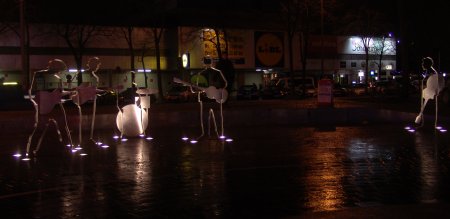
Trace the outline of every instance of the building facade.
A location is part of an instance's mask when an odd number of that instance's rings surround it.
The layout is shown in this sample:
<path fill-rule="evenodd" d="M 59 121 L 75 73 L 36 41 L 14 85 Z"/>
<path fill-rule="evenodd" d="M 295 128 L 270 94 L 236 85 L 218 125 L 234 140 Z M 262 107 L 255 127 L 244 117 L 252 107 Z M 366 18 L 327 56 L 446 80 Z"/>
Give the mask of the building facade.
<path fill-rule="evenodd" d="M 160 64 L 163 90 L 167 90 L 174 76 L 181 77 L 187 79 L 204 68 L 203 60 L 204 56 L 211 56 L 216 62 L 219 57 L 217 49 L 217 39 L 219 39 L 221 51 L 227 51 L 229 57 L 232 61 L 236 70 L 235 89 L 244 84 L 256 84 L 264 87 L 274 77 L 291 74 L 301 74 L 302 68 L 299 39 L 294 37 L 292 45 L 294 73 L 289 73 L 289 59 L 288 39 L 286 33 L 279 31 L 256 29 L 227 29 L 217 37 L 213 29 L 194 27 L 177 27 L 164 30 L 160 44 Z M 131 86 L 130 71 L 132 70 L 131 55 L 134 54 L 134 69 L 136 73 L 136 83 L 141 87 L 157 88 L 156 63 L 156 53 L 153 33 L 147 28 L 134 28 L 132 34 L 133 54 L 130 49 L 129 43 L 124 36 L 124 29 L 119 27 L 101 27 L 88 40 L 83 49 L 82 66 L 86 66 L 87 60 L 94 56 L 100 57 L 102 64 L 98 73 L 101 87 L 111 87 L 121 85 L 125 87 Z M 69 68 L 65 75 L 73 75 L 77 72 L 75 59 L 71 49 L 65 39 L 54 33 L 55 26 L 50 24 L 34 24 L 29 27 L 30 37 L 29 57 L 30 73 L 22 73 L 21 59 L 20 40 L 12 31 L 0 35 L 0 77 L 4 77 L 4 82 L 16 82 L 27 87 L 30 74 L 35 71 L 45 69 L 49 60 L 57 58 L 63 60 Z M 306 75 L 318 78 L 325 76 L 332 77 L 338 83 L 347 84 L 364 82 L 366 61 L 365 48 L 361 38 L 349 36 L 310 36 L 307 51 Z M 368 44 L 369 58 L 368 68 L 371 73 L 372 80 L 387 80 L 393 77 L 396 67 L 396 43 L 394 38 L 389 37 L 371 38 Z M 52 88 L 57 85 L 53 81 L 44 79 L 42 83 L 48 88 Z M 83 81 L 91 81 L 90 75 L 83 75 Z"/>

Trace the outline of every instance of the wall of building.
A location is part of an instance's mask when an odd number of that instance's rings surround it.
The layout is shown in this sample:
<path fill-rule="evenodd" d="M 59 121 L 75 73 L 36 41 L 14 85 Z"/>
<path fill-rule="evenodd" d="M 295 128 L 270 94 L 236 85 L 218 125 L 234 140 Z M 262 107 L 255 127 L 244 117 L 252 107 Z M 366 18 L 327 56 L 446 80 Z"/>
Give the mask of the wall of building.
<path fill-rule="evenodd" d="M 266 75 L 283 75 L 289 71 L 289 61 L 288 40 L 285 33 L 265 30 L 237 29 L 228 29 L 229 58 L 233 61 L 236 71 L 240 75 L 235 88 L 244 84 L 264 84 L 264 78 L 271 78 Z M 365 56 L 361 48 L 361 42 L 355 37 L 311 36 L 308 45 L 307 74 L 318 78 L 324 74 L 331 75 L 338 80 L 342 77 L 346 78 L 346 83 L 358 82 L 362 81 L 359 75 L 361 71 L 365 71 Z M 167 88 L 172 76 L 177 75 L 187 78 L 204 68 L 203 57 L 209 55 L 214 58 L 218 58 L 213 45 L 201 38 L 211 30 L 205 28 L 191 27 L 179 27 L 169 29 L 164 33 L 161 44 L 161 67 L 163 71 L 163 89 Z M 102 64 L 98 73 L 101 79 L 100 87 L 116 86 L 121 83 L 129 84 L 130 57 L 126 40 L 120 36 L 121 29 L 114 27 L 102 27 L 100 34 L 92 38 L 86 46 L 86 52 L 83 58 L 83 63 L 87 63 L 89 57 L 98 56 L 101 60 Z M 34 71 L 47 68 L 48 61 L 55 58 L 62 59 L 67 65 L 69 69 L 75 69 L 75 61 L 64 39 L 51 33 L 54 29 L 54 25 L 40 24 L 32 24 L 30 28 L 30 70 Z M 27 80 L 21 72 L 20 39 L 12 32 L 0 35 L 0 77 L 5 76 L 6 81 L 17 81 L 22 84 Z M 136 69 L 144 69 L 153 71 L 147 74 L 147 83 L 149 87 L 156 88 L 157 81 L 155 72 L 156 64 L 154 45 L 152 39 L 152 32 L 144 28 L 135 28 L 133 34 L 134 47 L 136 56 L 135 65 Z M 390 50 L 386 50 L 382 63 L 382 69 L 387 72 L 386 78 L 390 77 L 389 72 L 396 69 L 395 53 L 395 42 L 394 38 L 388 38 Z M 295 73 L 300 74 L 302 67 L 299 40 L 296 36 L 293 41 L 293 61 Z M 376 49 L 371 49 L 369 70 L 378 71 Z M 181 69 L 180 57 L 184 53 L 189 53 L 190 65 L 187 69 Z M 139 86 L 145 86 L 144 72 L 137 72 L 136 81 Z M 374 39 L 371 47 L 375 48 L 378 39 Z M 143 48 L 147 49 L 143 59 L 141 57 Z M 84 76 L 83 80 L 89 81 L 89 76 Z M 65 74 L 76 74 L 68 70 Z"/>

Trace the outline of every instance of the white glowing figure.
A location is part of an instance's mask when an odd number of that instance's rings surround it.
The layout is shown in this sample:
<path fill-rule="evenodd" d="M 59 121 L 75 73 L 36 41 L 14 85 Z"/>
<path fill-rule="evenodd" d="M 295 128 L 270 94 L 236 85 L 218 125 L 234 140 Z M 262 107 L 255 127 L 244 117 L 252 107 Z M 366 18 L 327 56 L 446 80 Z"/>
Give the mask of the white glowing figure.
<path fill-rule="evenodd" d="M 415 123 L 420 125 L 420 127 L 424 125 L 423 112 L 426 106 L 427 102 L 431 99 L 435 99 L 435 127 L 437 126 L 438 114 L 438 96 L 445 86 L 445 82 L 443 76 L 438 74 L 438 73 L 433 67 L 433 60 L 429 57 L 425 57 L 427 58 L 422 59 L 422 66 L 423 70 L 425 70 L 427 74 L 430 74 L 426 82 L 426 87 L 427 88 L 423 89 L 423 81 L 421 82 L 422 90 L 421 107 L 419 115 L 415 118 Z"/>
<path fill-rule="evenodd" d="M 82 110 L 81 106 L 85 103 L 89 101 L 93 101 L 93 107 L 91 124 L 90 135 L 90 140 L 97 144 L 93 137 L 94 129 L 95 125 L 95 121 L 97 101 L 97 97 L 98 93 L 106 93 L 106 91 L 102 91 L 97 88 L 99 83 L 99 78 L 96 74 L 101 64 L 99 57 L 94 57 L 89 59 L 87 66 L 87 70 L 84 72 L 90 73 L 95 80 L 94 84 L 89 85 L 89 83 L 83 83 L 75 89 L 71 98 L 72 100 L 77 106 L 79 114 L 78 135 L 79 139 L 79 144 L 83 143 L 82 142 Z M 73 77 L 76 78 L 77 74 Z"/>
<path fill-rule="evenodd" d="M 191 83 L 184 81 L 178 78 L 173 78 L 174 82 L 182 84 L 186 86 L 190 86 L 192 92 L 197 94 L 197 100 L 200 106 L 200 117 L 201 135 L 194 140 L 189 141 L 193 144 L 197 143 L 197 140 L 204 136 L 205 132 L 204 128 L 203 115 L 203 102 L 201 98 L 201 94 L 205 93 L 208 98 L 214 100 L 219 104 L 221 133 L 219 136 L 219 134 L 216 120 L 214 111 L 211 107 L 208 111 L 208 135 L 210 135 L 211 121 L 212 121 L 214 126 L 214 130 L 218 138 L 220 138 L 220 136 L 224 136 L 224 129 L 223 122 L 224 124 L 223 109 L 223 103 L 227 101 L 228 96 L 227 87 L 228 83 L 221 70 L 215 68 L 211 66 L 211 60 L 208 56 L 203 60 L 205 60 L 205 69 L 197 73 L 195 82 Z M 210 87 L 203 87 L 199 86 L 199 79 L 202 78 L 202 74 L 205 74 L 212 71 L 221 78 L 215 78 L 220 79 L 222 83 L 222 87 L 218 88 L 210 84 Z"/>
<path fill-rule="evenodd" d="M 145 88 L 137 89 L 134 80 L 134 72 L 130 72 L 132 73 L 132 88 L 135 89 L 135 93 L 139 96 L 132 104 L 129 104 L 121 108 L 119 106 L 119 101 L 117 101 L 117 107 L 119 111 L 116 117 L 116 124 L 117 128 L 121 133 L 120 139 L 124 136 L 132 137 L 136 137 L 141 135 L 145 136 L 145 131 L 148 125 L 149 112 L 151 104 L 150 96 L 158 92 L 156 89 L 149 88 Z"/>
<path fill-rule="evenodd" d="M 30 99 L 34 107 L 35 111 L 35 117 L 34 128 L 28 139 L 26 153 L 28 157 L 31 146 L 32 141 L 40 120 L 41 116 L 45 116 L 49 114 L 53 109 L 55 105 L 59 105 L 62 112 L 65 124 L 65 128 L 69 142 L 72 148 L 73 146 L 72 140 L 71 136 L 67 121 L 66 113 L 62 103 L 63 103 L 62 97 L 71 94 L 67 91 L 64 91 L 63 86 L 61 75 L 63 71 L 66 71 L 67 67 L 63 61 L 59 59 L 54 59 L 49 61 L 47 69 L 42 70 L 40 71 L 34 72 L 31 83 L 28 93 Z M 33 86 L 38 74 L 50 74 L 57 79 L 58 83 L 58 87 L 50 92 L 43 90 L 37 91 L 35 97 L 32 96 Z M 49 117 L 41 136 L 38 141 L 36 148 L 33 150 L 33 154 L 37 155 L 36 154 L 39 150 L 43 139 L 47 131 L 50 122 L 54 124 L 59 137 L 59 141 L 62 142 L 62 137 L 56 119 Z"/>

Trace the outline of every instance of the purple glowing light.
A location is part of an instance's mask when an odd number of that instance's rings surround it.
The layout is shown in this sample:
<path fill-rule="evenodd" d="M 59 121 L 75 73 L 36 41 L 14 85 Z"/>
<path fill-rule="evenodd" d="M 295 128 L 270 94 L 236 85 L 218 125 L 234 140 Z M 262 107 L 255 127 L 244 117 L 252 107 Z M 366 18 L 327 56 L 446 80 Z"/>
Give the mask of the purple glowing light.
<path fill-rule="evenodd" d="M 26 157 L 21 160 L 25 161 L 29 161 L 31 159 L 28 157 Z"/>
<path fill-rule="evenodd" d="M 196 140 L 191 140 L 190 142 L 191 144 L 195 144 L 199 142 Z"/>
<path fill-rule="evenodd" d="M 12 155 L 17 158 L 21 157 L 21 154 L 19 153 L 15 153 L 17 154 Z"/>
<path fill-rule="evenodd" d="M 233 142 L 233 139 L 229 138 L 224 141 L 228 142 Z"/>
<path fill-rule="evenodd" d="M 105 148 L 109 148 L 109 145 L 103 145 L 100 147 Z"/>
<path fill-rule="evenodd" d="M 147 137 L 146 140 L 153 140 L 153 138 L 151 137 Z"/>
<path fill-rule="evenodd" d="M 128 141 L 128 139 L 124 138 L 120 140 L 123 142 Z"/>
<path fill-rule="evenodd" d="M 183 142 L 184 141 L 186 141 L 190 138 L 186 137 L 182 137 Z"/>
<path fill-rule="evenodd" d="M 119 139 L 119 136 L 118 135 L 114 135 L 113 138 L 114 139 Z"/>

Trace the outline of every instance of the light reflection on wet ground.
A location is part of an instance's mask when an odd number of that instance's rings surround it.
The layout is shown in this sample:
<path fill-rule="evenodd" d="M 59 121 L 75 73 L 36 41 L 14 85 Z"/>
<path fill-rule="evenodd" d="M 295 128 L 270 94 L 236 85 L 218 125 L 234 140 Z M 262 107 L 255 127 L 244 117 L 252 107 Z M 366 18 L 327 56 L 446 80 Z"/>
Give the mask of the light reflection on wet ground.
<path fill-rule="evenodd" d="M 378 125 L 380 126 L 336 127 L 330 130 L 307 127 L 279 126 L 275 127 L 248 127 L 227 129 L 234 142 L 228 143 L 212 138 L 205 137 L 196 144 L 181 140 L 182 134 L 179 130 L 153 130 L 152 135 L 155 139 L 151 141 L 139 138 L 122 142 L 112 139 L 112 131 L 105 131 L 99 136 L 111 146 L 107 150 L 91 144 L 85 146 L 85 152 L 89 155 L 84 157 L 70 155 L 57 141 L 46 140 L 39 157 L 28 162 L 19 161 L 12 157 L 15 146 L 27 141 L 23 136 L 6 136 L 0 144 L 0 208 L 19 217 L 108 218 L 176 218 L 182 216 L 186 218 L 245 218 L 264 217 L 275 218 L 301 215 L 305 212 L 338 210 L 346 208 L 421 203 L 448 202 L 450 197 L 449 158 L 449 134 L 436 132 L 429 128 L 410 133 L 400 125 Z"/>

